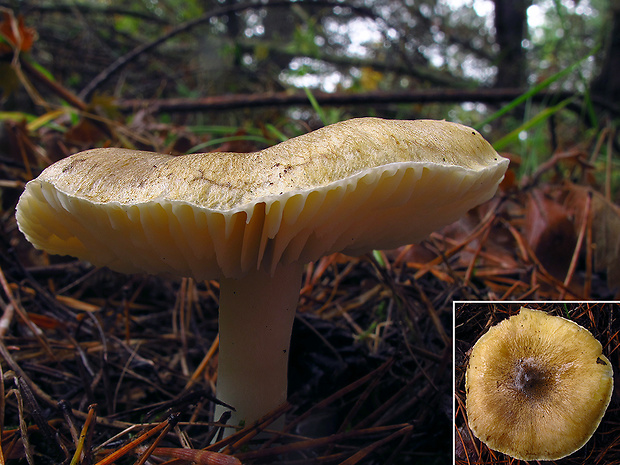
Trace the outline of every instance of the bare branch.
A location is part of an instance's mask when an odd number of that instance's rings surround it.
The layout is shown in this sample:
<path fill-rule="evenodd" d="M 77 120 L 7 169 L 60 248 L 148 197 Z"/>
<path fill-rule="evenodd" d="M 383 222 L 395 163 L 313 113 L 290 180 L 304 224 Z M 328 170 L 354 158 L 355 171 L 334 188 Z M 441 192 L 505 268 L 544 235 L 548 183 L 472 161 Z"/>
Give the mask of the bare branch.
<path fill-rule="evenodd" d="M 438 103 L 473 102 L 496 104 L 513 100 L 524 93 L 524 89 L 478 88 L 480 89 L 441 89 L 412 90 L 389 92 L 382 91 L 361 93 L 315 93 L 314 95 L 320 105 L 380 105 L 398 103 Z M 220 95 L 195 99 L 174 98 L 170 99 L 131 99 L 118 101 L 118 106 L 123 111 L 135 111 L 142 108 L 154 113 L 163 112 L 181 112 L 204 111 L 271 106 L 310 105 L 306 93 L 274 92 L 265 93 Z M 574 93 L 566 91 L 545 91 L 534 95 L 532 99 L 536 101 L 561 100 L 574 96 Z M 620 116 L 620 107 L 611 102 L 592 98 L 594 104 Z"/>

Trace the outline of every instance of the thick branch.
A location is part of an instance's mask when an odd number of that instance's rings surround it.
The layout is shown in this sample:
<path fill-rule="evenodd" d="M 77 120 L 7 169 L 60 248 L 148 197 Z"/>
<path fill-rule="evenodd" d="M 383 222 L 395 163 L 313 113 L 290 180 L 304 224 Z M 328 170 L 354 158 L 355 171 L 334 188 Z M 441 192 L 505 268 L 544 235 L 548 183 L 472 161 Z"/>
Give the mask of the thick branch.
<path fill-rule="evenodd" d="M 412 90 L 397 92 L 333 93 L 317 93 L 313 95 L 321 105 L 380 105 L 398 103 L 446 103 L 475 102 L 491 104 L 499 104 L 515 99 L 524 93 L 525 89 L 512 89 L 487 88 L 466 90 L 444 89 Z M 119 101 L 118 106 L 123 111 L 134 111 L 143 108 L 153 113 L 166 112 L 182 112 L 226 110 L 272 106 L 309 105 L 306 93 L 268 92 L 266 93 L 221 95 L 196 99 L 149 99 L 145 100 L 133 99 Z M 545 91 L 534 95 L 532 99 L 540 102 L 566 99 L 576 94 L 565 91 Z M 620 116 L 620 108 L 617 104 L 598 98 L 593 98 L 594 104 Z"/>

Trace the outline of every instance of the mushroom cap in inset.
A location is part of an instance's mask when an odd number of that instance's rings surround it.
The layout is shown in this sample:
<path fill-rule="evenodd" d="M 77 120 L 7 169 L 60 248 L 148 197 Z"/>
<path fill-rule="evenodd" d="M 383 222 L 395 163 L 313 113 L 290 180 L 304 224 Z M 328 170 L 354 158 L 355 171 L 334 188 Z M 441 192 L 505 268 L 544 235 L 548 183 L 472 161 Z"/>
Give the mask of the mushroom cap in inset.
<path fill-rule="evenodd" d="M 421 240 L 431 232 L 455 220 L 470 209 L 492 197 L 508 165 L 476 131 L 462 125 L 441 121 L 403 121 L 362 118 L 338 123 L 254 153 L 211 153 L 176 156 L 114 148 L 95 149 L 70 156 L 45 169 L 38 178 L 28 183 L 17 207 L 18 227 L 35 246 L 55 254 L 77 256 L 92 263 L 128 273 L 143 272 L 209 279 L 222 277 L 237 278 L 254 269 L 274 270 L 278 263 L 307 262 L 336 251 L 355 255 L 377 248 L 390 248 Z"/>
<path fill-rule="evenodd" d="M 466 407 L 469 426 L 474 434 L 492 449 L 522 460 L 555 460 L 566 456 L 581 448 L 596 430 L 610 401 L 613 387 L 613 371 L 610 362 L 602 353 L 602 346 L 588 330 L 571 321 L 536 310 L 522 308 L 519 314 L 508 318 L 492 328 L 478 340 L 472 349 L 466 374 Z"/>

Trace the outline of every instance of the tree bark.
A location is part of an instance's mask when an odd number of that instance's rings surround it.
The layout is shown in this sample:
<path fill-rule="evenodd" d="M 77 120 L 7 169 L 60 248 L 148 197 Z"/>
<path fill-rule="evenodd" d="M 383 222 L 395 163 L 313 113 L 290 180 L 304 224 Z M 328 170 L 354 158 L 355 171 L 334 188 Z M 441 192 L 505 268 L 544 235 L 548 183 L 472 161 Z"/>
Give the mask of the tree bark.
<path fill-rule="evenodd" d="M 612 28 L 610 38 L 606 50 L 606 55 L 600 72 L 597 77 L 593 82 L 591 88 L 593 95 L 612 102 L 620 102 L 620 0 L 613 0 L 610 5 L 612 21 Z"/>
<path fill-rule="evenodd" d="M 526 36 L 527 20 L 527 9 L 531 0 L 494 0 L 495 10 L 495 16 L 496 42 L 499 46 L 500 50 L 497 64 L 498 70 L 495 87 L 502 88 L 516 88 L 525 87 L 527 74 L 527 64 L 522 42 Z"/>

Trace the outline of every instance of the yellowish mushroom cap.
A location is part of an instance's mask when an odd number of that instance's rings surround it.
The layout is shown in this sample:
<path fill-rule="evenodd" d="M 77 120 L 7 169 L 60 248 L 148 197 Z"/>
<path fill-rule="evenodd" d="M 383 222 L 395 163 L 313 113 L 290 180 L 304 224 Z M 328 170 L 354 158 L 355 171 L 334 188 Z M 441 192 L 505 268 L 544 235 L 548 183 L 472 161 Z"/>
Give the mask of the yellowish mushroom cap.
<path fill-rule="evenodd" d="M 440 121 L 393 121 L 374 118 L 361 118 L 335 124 L 255 153 L 212 153 L 175 156 L 114 148 L 95 149 L 73 155 L 47 168 L 38 178 L 28 183 L 16 209 L 19 228 L 35 246 L 55 254 L 75 256 L 119 271 L 192 276 L 198 279 L 241 276 L 253 269 L 274 270 L 278 263 L 307 262 L 336 251 L 356 255 L 377 248 L 389 248 L 420 240 L 429 233 L 450 222 L 493 195 L 508 165 L 475 130 L 458 124 Z"/>
<path fill-rule="evenodd" d="M 580 449 L 596 430 L 610 401 L 613 387 L 613 372 L 610 362 L 602 353 L 602 346 L 586 329 L 571 321 L 536 310 L 522 308 L 519 314 L 508 318 L 492 328 L 476 342 L 470 356 L 466 377 L 466 406 L 469 426 L 474 434 L 492 449 L 522 460 L 555 460 L 566 456 Z"/>

